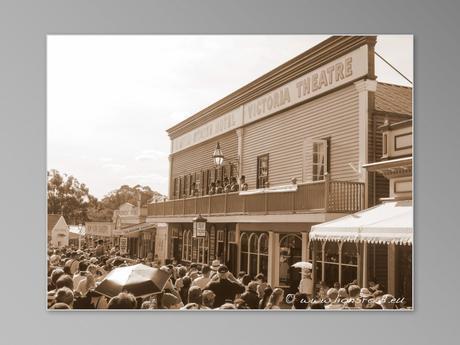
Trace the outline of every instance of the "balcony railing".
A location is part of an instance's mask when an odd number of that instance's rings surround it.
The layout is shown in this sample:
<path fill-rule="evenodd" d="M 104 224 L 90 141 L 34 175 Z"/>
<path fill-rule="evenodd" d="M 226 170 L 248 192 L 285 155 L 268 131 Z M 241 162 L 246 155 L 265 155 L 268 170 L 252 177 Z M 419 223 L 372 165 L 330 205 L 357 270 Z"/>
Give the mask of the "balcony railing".
<path fill-rule="evenodd" d="M 241 195 L 237 192 L 186 198 L 153 203 L 148 205 L 148 216 L 153 217 L 187 216 L 198 215 L 239 215 L 262 214 L 290 214 L 315 211 L 337 213 L 353 213 L 364 209 L 364 183 L 344 181 L 325 180 L 316 182 L 298 184 L 296 191 L 279 192 L 275 193 L 265 192 L 247 195 Z"/>

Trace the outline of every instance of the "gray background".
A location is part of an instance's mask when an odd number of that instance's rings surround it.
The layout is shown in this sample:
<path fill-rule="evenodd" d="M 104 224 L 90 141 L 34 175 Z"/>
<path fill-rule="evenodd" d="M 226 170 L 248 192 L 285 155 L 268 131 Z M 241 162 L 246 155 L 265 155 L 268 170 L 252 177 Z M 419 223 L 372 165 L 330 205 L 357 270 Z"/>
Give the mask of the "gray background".
<path fill-rule="evenodd" d="M 1 300 L 0 305 L 1 321 L 0 344 L 54 343 L 77 344 L 125 344 L 148 341 L 162 344 L 200 343 L 229 344 L 235 342 L 262 344 L 317 342 L 326 343 L 409 343 L 454 342 L 458 335 L 458 304 L 459 270 L 457 262 L 459 244 L 458 213 L 459 133 L 460 125 L 458 105 L 459 95 L 459 2 L 451 1 L 281 1 L 156 1 L 8 1 L 0 0 L 0 146 L 1 224 L 0 251 L 2 272 L 0 282 Z M 166 33 L 415 33 L 416 201 L 415 285 L 416 311 L 411 313 L 117 313 L 46 313 L 44 295 L 45 285 L 46 153 L 46 34 L 105 33 L 143 34 Z M 73 130 L 71 123 L 65 130 Z"/>

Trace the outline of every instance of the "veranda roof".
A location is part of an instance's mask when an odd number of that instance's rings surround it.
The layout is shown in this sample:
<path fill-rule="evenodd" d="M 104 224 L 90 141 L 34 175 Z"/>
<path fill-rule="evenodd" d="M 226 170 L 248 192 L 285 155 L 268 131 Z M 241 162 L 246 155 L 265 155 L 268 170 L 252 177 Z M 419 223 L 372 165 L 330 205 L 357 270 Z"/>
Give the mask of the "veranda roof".
<path fill-rule="evenodd" d="M 403 201 L 388 201 L 368 209 L 328 222 L 313 226 L 309 236 L 311 240 L 343 241 L 358 242 L 381 243 L 387 244 L 391 243 L 407 245 L 411 245 L 413 241 L 413 209 L 411 200 L 405 200 Z"/>

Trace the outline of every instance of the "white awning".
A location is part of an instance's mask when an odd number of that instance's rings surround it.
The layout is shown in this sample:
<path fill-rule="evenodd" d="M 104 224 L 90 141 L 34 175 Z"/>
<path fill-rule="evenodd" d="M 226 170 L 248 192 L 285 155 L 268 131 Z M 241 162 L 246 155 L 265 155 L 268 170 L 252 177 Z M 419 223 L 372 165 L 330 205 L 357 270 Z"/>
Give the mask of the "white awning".
<path fill-rule="evenodd" d="M 378 243 L 412 244 L 413 238 L 413 209 L 411 200 L 395 201 L 387 202 L 351 215 L 346 216 L 332 221 L 313 226 L 310 235 L 310 240 L 344 241 Z"/>

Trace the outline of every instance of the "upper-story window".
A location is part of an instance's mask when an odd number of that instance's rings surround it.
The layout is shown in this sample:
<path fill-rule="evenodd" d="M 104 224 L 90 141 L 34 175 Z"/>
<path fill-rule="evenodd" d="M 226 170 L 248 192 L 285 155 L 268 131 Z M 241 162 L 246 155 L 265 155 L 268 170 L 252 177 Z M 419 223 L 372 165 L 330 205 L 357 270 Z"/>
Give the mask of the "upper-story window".
<path fill-rule="evenodd" d="M 325 175 L 328 171 L 328 140 L 315 140 L 312 144 L 312 181 L 319 181 L 324 180 Z"/>
<path fill-rule="evenodd" d="M 257 157 L 257 184 L 256 188 L 261 188 L 268 187 L 269 181 L 269 156 L 270 155 L 266 154 Z"/>

